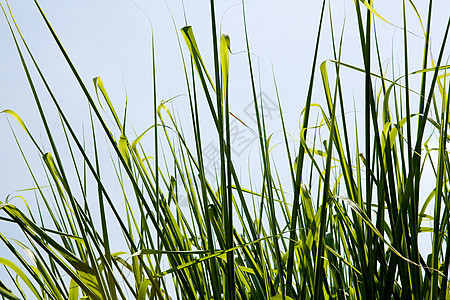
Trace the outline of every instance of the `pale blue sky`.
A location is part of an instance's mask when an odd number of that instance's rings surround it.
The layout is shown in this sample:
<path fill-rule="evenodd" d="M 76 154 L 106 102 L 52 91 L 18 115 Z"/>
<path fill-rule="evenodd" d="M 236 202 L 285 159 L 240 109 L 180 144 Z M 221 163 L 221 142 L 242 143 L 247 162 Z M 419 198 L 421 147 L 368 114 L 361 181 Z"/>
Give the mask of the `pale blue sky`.
<path fill-rule="evenodd" d="M 126 88 L 129 103 L 129 115 L 138 133 L 144 131 L 150 123 L 148 115 L 151 111 L 151 81 L 150 26 L 144 14 L 130 0 L 94 1 L 43 1 L 42 7 L 85 82 L 93 90 L 91 81 L 94 76 L 101 76 L 113 101 L 119 108 L 123 106 Z M 255 65 L 259 56 L 261 73 L 262 91 L 275 100 L 271 67 L 273 63 L 289 130 L 294 134 L 298 131 L 299 113 L 306 95 L 321 1 L 247 1 L 246 5 L 251 48 Z M 12 10 L 23 33 L 63 107 L 71 111 L 70 116 L 79 126 L 87 120 L 86 101 L 41 19 L 32 1 L 11 1 Z M 152 20 L 155 34 L 158 83 L 158 98 L 162 100 L 185 93 L 184 76 L 174 27 L 165 1 L 135 1 Z M 2 67 L 0 74 L 0 85 L 2 92 L 1 108 L 13 109 L 20 114 L 36 135 L 42 131 L 33 100 L 5 21 L 2 17 L 0 23 L 0 63 Z M 346 26 L 342 61 L 362 66 L 352 0 L 341 1 L 332 1 L 335 31 L 338 36 L 345 16 Z M 12 137 L 3 118 L 0 134 L 8 147 L 2 147 L 0 152 L 3 163 L 1 197 L 10 191 L 24 187 L 22 162 L 12 142 Z M 199 45 L 208 67 L 212 67 L 208 1 L 194 1 L 185 1 L 188 24 L 193 26 Z M 238 53 L 245 50 L 242 26 L 242 11 L 239 1 L 218 1 L 216 5 L 218 19 L 222 21 L 222 32 L 230 34 L 232 51 Z M 237 116 L 247 104 L 250 94 L 245 53 L 231 56 L 231 108 Z M 401 31 L 377 19 L 382 55 L 388 61 L 392 54 L 397 64 L 401 63 Z M 438 42 L 441 38 L 445 22 L 450 10 L 443 0 L 434 2 L 433 36 Z M 401 1 L 381 1 L 376 3 L 377 9 L 388 21 L 401 26 Z M 325 19 L 319 62 L 332 57 L 329 34 L 328 14 Z M 181 1 L 166 1 L 179 30 L 184 24 L 183 11 Z M 355 78 L 355 83 L 348 85 L 349 99 L 357 99 L 361 92 L 356 84 L 361 77 L 353 72 L 346 72 L 347 78 Z M 410 34 L 410 55 L 422 56 L 422 39 Z M 423 36 L 416 18 L 410 13 L 410 30 L 419 36 Z M 420 69 L 421 61 L 411 59 L 411 70 Z M 426 1 L 417 1 L 418 10 L 425 14 Z M 186 102 L 181 99 L 176 102 L 181 111 Z M 433 42 L 433 50 L 436 56 L 440 45 Z M 317 103 L 323 100 L 321 92 L 316 94 Z"/>
<path fill-rule="evenodd" d="M 136 4 L 151 18 L 155 34 L 158 88 L 158 99 L 162 100 L 187 93 L 176 35 L 177 30 L 185 25 L 181 1 L 171 0 L 166 1 L 176 23 L 175 29 L 168 9 L 163 0 L 136 0 L 135 4 L 128 0 L 102 0 L 54 1 L 48 0 L 41 3 L 43 9 L 88 87 L 93 95 L 92 77 L 101 76 L 111 98 L 122 116 L 126 90 L 128 99 L 129 119 L 139 134 L 152 124 L 151 34 L 148 20 Z M 299 117 L 306 95 L 320 10 L 321 1 L 254 0 L 245 2 L 251 49 L 255 66 L 260 66 L 261 90 L 271 99 L 276 100 L 272 74 L 272 63 L 274 68 L 288 129 L 297 138 L 299 130 Z M 84 124 L 89 125 L 87 103 L 31 0 L 11 1 L 10 5 L 23 34 L 55 93 L 80 135 Z M 0 17 L 0 109 L 12 109 L 20 115 L 36 137 L 43 132 L 35 105 L 4 17 Z M 239 1 L 217 1 L 217 16 L 223 32 L 230 35 L 233 54 L 230 59 L 231 86 L 230 91 L 231 111 L 246 121 L 245 109 L 251 100 L 243 34 L 242 8 Z M 4 116 L 0 116 L 0 165 L 0 202 L 12 191 L 31 187 L 32 183 Z M 360 66 L 362 62 L 352 0 L 331 1 L 336 37 L 346 17 L 346 27 L 344 36 L 343 61 Z M 189 25 L 193 26 L 194 32 L 208 68 L 212 69 L 209 10 L 209 1 L 186 0 L 184 4 Z M 398 69 L 402 64 L 402 31 L 376 18 L 382 57 L 386 63 L 392 60 Z M 363 92 L 361 75 L 345 70 L 341 72 L 347 81 L 344 91 L 349 102 L 347 110 L 353 114 L 353 100 L 356 104 L 357 118 L 362 117 L 363 107 L 359 100 Z M 432 53 L 437 56 L 450 8 L 446 0 L 435 0 L 434 5 L 435 16 L 433 20 Z M 402 25 L 401 12 L 401 1 L 384 1 L 376 1 L 377 11 L 393 24 Z M 409 35 L 411 57 L 421 57 L 423 40 L 419 22 L 409 9 L 409 28 L 414 34 Z M 328 13 L 326 13 L 318 62 L 332 58 Z M 10 118 L 19 138 L 37 171 L 41 166 L 32 145 L 17 124 Z M 182 121 L 189 125 L 189 115 L 184 113 L 187 106 L 187 97 L 181 96 L 174 103 Z M 250 146 L 241 157 L 242 176 L 247 177 L 247 158 L 253 152 Z M 49 113 L 55 112 L 40 83 L 38 89 Z M 324 103 L 318 76 L 315 85 L 319 88 L 313 98 L 313 102 Z M 268 123 L 270 131 L 280 130 L 280 124 L 276 117 Z M 419 11 L 425 16 L 427 1 L 415 1 Z M 410 71 L 421 68 L 422 61 L 410 59 Z M 214 141 L 213 132 L 205 126 L 205 141 Z M 50 122 L 58 133 L 58 118 L 51 118 Z M 205 105 L 201 113 L 206 116 L 208 112 Z M 49 150 L 48 142 L 44 142 L 45 148 Z M 285 166 L 279 166 L 279 170 L 286 170 Z M 0 244 L 0 254 L 5 252 Z"/>

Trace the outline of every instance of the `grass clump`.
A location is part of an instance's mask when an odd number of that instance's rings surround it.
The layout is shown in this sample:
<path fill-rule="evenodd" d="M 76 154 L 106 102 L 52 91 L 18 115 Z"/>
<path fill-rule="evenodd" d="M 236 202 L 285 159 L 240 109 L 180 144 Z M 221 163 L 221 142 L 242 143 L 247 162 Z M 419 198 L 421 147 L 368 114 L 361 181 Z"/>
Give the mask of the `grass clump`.
<path fill-rule="evenodd" d="M 248 36 L 244 1 L 242 7 L 248 73 L 256 127 L 260 169 L 248 173 L 262 173 L 258 188 L 244 186 L 236 169 L 230 123 L 235 119 L 248 126 L 230 111 L 230 37 L 218 33 L 214 0 L 210 0 L 212 56 L 212 68 L 208 69 L 191 26 L 182 27 L 179 38 L 191 123 L 181 125 L 167 103 L 158 99 L 155 60 L 155 43 L 152 36 L 153 122 L 146 132 L 136 133 L 130 129 L 126 102 L 123 117 L 119 116 L 100 77 L 93 78 L 93 93 L 79 74 L 37 0 L 36 7 L 82 91 L 89 106 L 90 122 L 86 135 L 78 135 L 60 104 L 14 19 L 8 5 L 2 7 L 38 110 L 50 150 L 45 149 L 15 111 L 2 110 L 25 130 L 41 157 L 45 173 L 39 179 L 30 167 L 37 210 L 5 201 L 1 202 L 1 222 L 12 223 L 23 232 L 24 240 L 19 241 L 0 234 L 4 247 L 15 257 L 14 261 L 0 258 L 10 280 L 0 283 L 0 295 L 7 299 L 287 299 L 443 299 L 449 298 L 448 277 L 450 258 L 448 238 L 450 200 L 448 187 L 449 161 L 447 149 L 449 114 L 447 66 L 444 62 L 450 19 L 447 23 L 438 54 L 434 57 L 430 50 L 430 32 L 433 6 L 431 0 L 424 19 L 411 1 L 403 1 L 402 23 L 403 64 L 400 75 L 383 68 L 375 21 L 388 22 L 374 9 L 373 2 L 355 1 L 354 5 L 362 66 L 348 64 L 341 60 L 344 29 L 336 39 L 330 3 L 323 0 L 306 97 L 301 114 L 301 126 L 296 147 L 291 146 L 283 115 L 282 98 L 278 102 L 284 157 L 272 156 L 273 136 L 267 129 Z M 203 102 L 207 104 L 216 135 L 219 165 L 215 178 L 208 177 L 204 148 L 204 123 L 209 121 L 198 113 Z M 363 98 L 355 101 L 354 107 L 364 111 L 363 120 L 347 115 L 349 103 L 344 92 L 346 80 L 344 70 L 359 74 L 363 79 Z M 415 11 L 423 29 L 423 57 L 409 57 L 406 8 Z M 49 123 L 50 115 L 37 91 L 38 84 L 44 88 L 60 120 L 63 142 Z M 318 56 L 328 12 L 333 57 L 321 62 Z M 104 150 L 100 145 L 100 139 L 106 139 L 118 189 L 109 187 Z M 425 233 L 432 234 L 430 255 L 421 248 L 420 238 Z M 421 61 L 422 68 L 410 71 L 410 59 Z M 324 104 L 314 103 L 313 96 L 319 89 Z M 432 167 L 433 179 L 423 178 L 424 169 Z M 278 174 L 280 163 L 288 164 L 287 174 Z M 186 194 L 187 208 L 180 206 L 180 193 Z M 16 139 L 24 160 L 29 165 L 20 141 Z M 145 147 L 144 139 L 152 139 L 153 147 Z M 119 236 L 122 241 L 119 250 L 114 242 Z M 318 73 L 322 82 L 315 82 Z"/>

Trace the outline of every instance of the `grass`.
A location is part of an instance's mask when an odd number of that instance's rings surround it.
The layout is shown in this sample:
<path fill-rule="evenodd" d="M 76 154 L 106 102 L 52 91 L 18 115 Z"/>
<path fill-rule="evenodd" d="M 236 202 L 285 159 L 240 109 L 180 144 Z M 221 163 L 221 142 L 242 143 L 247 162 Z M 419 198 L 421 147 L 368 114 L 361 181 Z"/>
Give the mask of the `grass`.
<path fill-rule="evenodd" d="M 372 2 L 354 1 L 362 67 L 341 62 L 344 28 L 337 37 L 329 2 L 323 1 L 317 30 L 307 95 L 301 115 L 302 120 L 298 144 L 293 149 L 283 116 L 282 99 L 277 99 L 285 157 L 272 156 L 272 133 L 268 132 L 247 31 L 245 1 L 241 4 L 246 42 L 247 65 L 257 133 L 260 169 L 248 169 L 251 179 L 260 171 L 262 180 L 244 187 L 236 170 L 230 124 L 235 116 L 230 110 L 230 44 L 229 36 L 218 34 L 214 1 L 210 1 L 211 22 L 212 68 L 208 69 L 196 40 L 193 27 L 184 26 L 178 36 L 188 98 L 191 124 L 180 124 L 172 109 L 158 98 L 158 84 L 155 63 L 155 42 L 152 36 L 153 122 L 146 132 L 136 133 L 130 129 L 126 102 L 124 116 L 119 116 L 100 77 L 93 78 L 95 93 L 91 93 L 36 0 L 35 5 L 84 95 L 90 109 L 90 127 L 83 136 L 77 135 L 60 104 L 14 19 L 8 4 L 2 6 L 45 131 L 39 140 L 27 129 L 25 121 L 13 110 L 4 110 L 19 150 L 34 182 L 35 199 L 25 199 L 25 203 L 37 202 L 37 210 L 4 201 L 0 203 L 0 222 L 12 223 L 24 233 L 22 242 L 0 234 L 4 247 L 15 257 L 14 261 L 0 257 L 8 281 L 0 281 L 0 295 L 7 299 L 305 299 L 449 299 L 450 295 L 448 280 L 450 253 L 448 239 L 450 204 L 448 180 L 450 173 L 447 143 L 449 139 L 449 85 L 445 53 L 450 22 L 449 18 L 436 55 L 432 57 L 430 41 L 433 4 L 431 0 L 424 19 L 411 1 L 403 1 L 403 22 L 401 26 L 403 49 L 401 73 L 385 68 L 377 33 L 377 23 L 387 22 L 375 9 Z M 215 178 L 208 178 L 203 129 L 208 119 L 200 115 L 198 109 L 207 104 L 216 136 L 220 165 Z M 410 57 L 407 10 L 413 10 L 423 29 L 423 57 Z M 25 130 L 42 159 L 45 175 L 42 179 L 33 172 L 20 140 L 16 138 L 16 127 Z M 361 88 L 365 96 L 350 106 L 344 92 L 348 70 L 364 78 Z M 56 137 L 55 129 L 49 125 L 50 112 L 44 111 L 43 100 L 35 90 L 42 85 L 58 114 L 63 136 Z M 109 175 L 104 170 L 106 163 L 112 163 L 123 203 L 118 204 L 105 180 Z M 324 42 L 322 36 L 327 29 L 330 34 L 333 57 L 320 62 L 318 54 Z M 432 237 L 431 254 L 421 249 L 420 237 L 428 232 Z M 105 138 L 109 145 L 110 161 L 106 161 L 98 142 Z M 364 123 L 346 113 L 356 108 L 364 111 Z M 120 229 L 122 243 L 119 252 L 113 242 L 120 232 L 112 232 L 113 225 Z M 187 195 L 188 209 L 180 208 L 180 191 Z M 410 60 L 423 64 L 419 70 L 410 71 Z M 434 179 L 424 178 L 424 169 L 432 167 Z M 279 174 L 278 165 L 287 162 L 287 174 Z M 154 147 L 147 148 L 142 142 L 151 135 Z M 52 148 L 44 151 L 40 140 L 45 138 Z M 323 105 L 313 102 L 318 97 L 324 98 Z M 279 92 L 274 72 L 274 88 Z M 318 86 L 322 95 L 315 95 Z M 288 185 L 281 178 L 290 178 Z M 322 82 L 315 82 L 318 74 Z"/>

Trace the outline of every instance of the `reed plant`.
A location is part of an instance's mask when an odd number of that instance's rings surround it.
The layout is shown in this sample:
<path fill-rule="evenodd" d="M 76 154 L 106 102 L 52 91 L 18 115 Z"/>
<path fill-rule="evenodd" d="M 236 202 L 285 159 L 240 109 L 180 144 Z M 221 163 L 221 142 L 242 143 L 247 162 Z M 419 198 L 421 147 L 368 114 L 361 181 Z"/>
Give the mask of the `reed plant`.
<path fill-rule="evenodd" d="M 403 24 L 398 24 L 402 36 L 403 52 L 401 73 L 386 69 L 381 53 L 377 34 L 377 23 L 388 23 L 376 10 L 373 1 L 354 1 L 362 66 L 341 61 L 344 29 L 334 30 L 330 1 L 323 0 L 316 36 L 306 97 L 298 114 L 302 119 L 294 148 L 284 120 L 283 108 L 292 105 L 277 98 L 283 154 L 272 155 L 273 133 L 268 131 L 247 30 L 245 0 L 241 2 L 248 71 L 258 148 L 259 167 L 247 170 L 250 176 L 261 173 L 261 181 L 245 186 L 237 172 L 230 124 L 234 119 L 249 127 L 230 110 L 230 64 L 231 39 L 226 35 L 220 35 L 216 21 L 215 1 L 210 0 L 211 55 L 204 54 L 209 49 L 199 49 L 193 28 L 187 25 L 179 30 L 178 40 L 189 106 L 190 124 L 182 124 L 166 101 L 159 100 L 155 50 L 157 43 L 152 39 L 152 123 L 145 132 L 134 132 L 125 113 L 120 116 L 99 76 L 89 84 L 80 75 L 38 2 L 33 1 L 84 95 L 89 107 L 90 123 L 83 136 L 78 135 L 68 117 L 70 111 L 64 110 L 16 22 L 7 2 L 1 6 L 29 84 L 44 130 L 39 140 L 15 111 L 4 109 L 14 138 L 17 130 L 24 130 L 42 159 L 44 175 L 40 176 L 29 167 L 33 185 L 34 198 L 23 197 L 25 205 L 2 198 L 0 223 L 12 223 L 23 232 L 23 241 L 0 234 L 3 252 L 8 250 L 15 259 L 0 258 L 1 270 L 0 295 L 5 299 L 352 299 L 449 299 L 450 245 L 448 241 L 450 198 L 449 186 L 450 166 L 447 144 L 449 138 L 449 84 L 445 54 L 450 20 L 439 43 L 439 53 L 432 53 L 430 46 L 433 0 L 429 4 L 424 18 L 412 1 L 403 0 Z M 409 57 L 408 43 L 410 36 L 406 10 L 412 10 L 422 26 L 423 57 Z M 219 164 L 215 177 L 208 176 L 208 163 L 205 158 L 204 125 L 207 121 L 214 127 Z M 348 71 L 365 79 L 360 87 L 363 97 L 353 101 L 344 92 Z M 48 122 L 54 115 L 44 109 L 44 99 L 55 107 L 62 131 L 58 131 Z M 319 50 L 325 42 L 334 55 L 319 62 Z M 421 246 L 421 236 L 431 235 L 430 254 Z M 21 140 L 15 141 L 26 165 L 31 166 Z M 117 181 L 114 190 L 104 182 L 115 174 Z M 410 59 L 423 65 L 419 70 L 410 70 Z M 350 112 L 355 109 L 365 112 L 362 121 Z M 199 106 L 209 107 L 209 117 L 201 116 Z M 432 168 L 433 178 L 424 178 L 424 168 Z M 99 144 L 105 138 L 108 144 L 109 156 Z M 180 206 L 180 194 L 186 195 L 187 207 Z M 113 175 L 105 171 L 106 164 L 113 164 Z M 331 41 L 323 41 L 323 31 L 329 33 Z M 286 174 L 280 174 L 282 163 L 287 165 Z M 147 147 L 143 140 L 151 140 L 153 147 Z M 43 140 L 51 147 L 46 151 L 42 145 Z M 275 74 L 273 84 L 278 92 Z"/>

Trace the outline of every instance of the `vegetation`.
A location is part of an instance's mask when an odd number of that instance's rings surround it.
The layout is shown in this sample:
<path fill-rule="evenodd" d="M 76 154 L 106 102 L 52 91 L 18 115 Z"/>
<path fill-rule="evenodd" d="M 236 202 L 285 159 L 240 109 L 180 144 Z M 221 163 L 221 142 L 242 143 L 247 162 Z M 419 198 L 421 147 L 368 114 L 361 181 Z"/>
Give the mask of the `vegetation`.
<path fill-rule="evenodd" d="M 328 29 L 323 26 L 332 5 L 324 0 L 317 29 L 317 37 L 304 109 L 298 112 L 302 120 L 297 146 L 293 147 L 285 125 L 281 99 L 277 100 L 285 156 L 271 156 L 273 135 L 267 129 L 245 22 L 245 1 L 241 3 L 247 49 L 246 53 L 259 150 L 260 169 L 248 169 L 249 175 L 262 173 L 262 180 L 249 186 L 242 185 L 233 158 L 233 144 L 230 122 L 238 117 L 230 111 L 229 81 L 230 39 L 227 35 L 219 36 L 214 1 L 210 1 L 213 68 L 208 70 L 196 41 L 193 27 L 181 28 L 179 41 L 192 124 L 180 124 L 173 111 L 157 95 L 154 43 L 152 39 L 153 79 L 153 123 L 146 132 L 134 133 L 125 114 L 119 117 L 100 78 L 93 78 L 95 94 L 82 79 L 41 8 L 36 0 L 35 4 L 85 96 L 90 108 L 90 128 L 83 137 L 76 133 L 60 104 L 14 19 L 8 5 L 2 6 L 45 130 L 38 140 L 16 112 L 4 109 L 15 137 L 16 127 L 25 130 L 41 157 L 46 176 L 40 179 L 30 167 L 35 199 L 23 198 L 26 203 L 37 202 L 37 210 L 6 199 L 0 203 L 1 223 L 12 222 L 24 233 L 22 242 L 0 234 L 3 246 L 15 256 L 14 261 L 0 257 L 3 266 L 0 293 L 4 299 L 285 299 L 446 299 L 450 297 L 448 278 L 450 258 L 448 235 L 450 220 L 450 164 L 447 146 L 449 138 L 449 85 L 445 53 L 450 22 L 449 18 L 437 55 L 433 56 L 430 49 L 430 31 L 433 14 L 433 0 L 429 5 L 424 19 L 411 1 L 403 0 L 403 22 L 400 26 L 403 41 L 402 74 L 384 67 L 375 22 L 388 22 L 374 10 L 373 1 L 354 1 L 363 66 L 354 66 L 341 61 L 343 29 L 337 38 L 331 17 Z M 213 179 L 208 178 L 201 124 L 211 120 L 217 134 L 220 167 Z M 364 98 L 353 105 L 364 112 L 364 123 L 351 116 L 351 99 L 344 99 L 344 69 L 364 78 Z M 415 12 L 423 27 L 423 57 L 409 57 L 407 9 Z M 55 137 L 55 128 L 49 124 L 50 113 L 43 109 L 43 98 L 36 92 L 38 84 L 43 85 L 60 118 L 64 141 Z M 326 61 L 317 61 L 324 30 L 330 31 L 333 57 Z M 106 185 L 105 157 L 113 164 L 122 203 L 117 202 L 117 191 Z M 420 240 L 424 233 L 432 237 L 431 254 L 421 248 Z M 105 137 L 109 144 L 110 157 L 103 154 L 98 142 Z M 324 99 L 323 106 L 313 100 L 314 85 L 324 92 L 314 97 Z M 205 102 L 211 114 L 206 119 L 198 113 Z M 188 210 L 179 206 L 181 192 L 187 196 Z M 29 161 L 20 141 L 15 140 L 27 166 Z M 432 168 L 434 179 L 423 178 L 424 168 Z M 123 240 L 120 251 L 112 244 L 119 234 Z M 419 70 L 410 70 L 410 59 L 423 65 Z M 45 139 L 52 148 L 46 152 L 39 141 Z M 287 174 L 279 174 L 280 164 L 288 165 Z M 151 139 L 153 147 L 144 147 L 143 139 Z M 315 82 L 316 74 L 320 74 L 321 82 Z"/>

